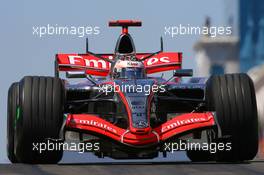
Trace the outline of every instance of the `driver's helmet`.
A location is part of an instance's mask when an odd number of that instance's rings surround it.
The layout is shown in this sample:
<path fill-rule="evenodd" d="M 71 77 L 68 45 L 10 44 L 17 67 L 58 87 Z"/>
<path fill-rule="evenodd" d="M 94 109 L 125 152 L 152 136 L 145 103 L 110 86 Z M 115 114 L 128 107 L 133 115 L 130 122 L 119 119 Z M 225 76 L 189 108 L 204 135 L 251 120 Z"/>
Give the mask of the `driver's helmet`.
<path fill-rule="evenodd" d="M 141 79 L 146 77 L 145 68 L 144 70 L 144 65 L 141 61 L 137 61 L 135 55 L 131 54 L 124 54 L 120 55 L 116 55 L 119 57 L 117 62 L 115 63 L 113 71 L 113 77 L 115 78 L 134 79 Z"/>

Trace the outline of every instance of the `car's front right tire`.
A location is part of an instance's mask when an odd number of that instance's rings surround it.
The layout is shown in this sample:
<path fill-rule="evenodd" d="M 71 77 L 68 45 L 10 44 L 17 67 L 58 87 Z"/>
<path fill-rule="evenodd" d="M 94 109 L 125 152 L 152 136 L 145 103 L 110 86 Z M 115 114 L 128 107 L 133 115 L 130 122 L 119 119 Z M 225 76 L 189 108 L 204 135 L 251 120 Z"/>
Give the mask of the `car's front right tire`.
<path fill-rule="evenodd" d="M 59 135 L 63 120 L 64 95 L 65 95 L 63 82 L 59 78 L 49 77 L 25 76 L 19 83 L 19 90 L 20 97 L 19 104 L 17 108 L 19 108 L 16 121 L 15 134 L 14 138 L 15 140 L 14 152 L 19 162 L 26 163 L 34 164 L 39 163 L 56 163 L 60 161 L 62 157 L 63 150 L 47 150 L 41 151 L 35 147 L 37 144 L 39 149 L 41 144 L 47 144 L 47 139 L 59 139 Z"/>
<path fill-rule="evenodd" d="M 8 91 L 8 95 L 7 110 L 7 156 L 11 163 L 17 163 L 18 161 L 14 152 L 14 130 L 16 123 L 16 119 L 17 109 L 19 97 L 19 84 L 18 82 L 14 82 L 10 87 Z"/>

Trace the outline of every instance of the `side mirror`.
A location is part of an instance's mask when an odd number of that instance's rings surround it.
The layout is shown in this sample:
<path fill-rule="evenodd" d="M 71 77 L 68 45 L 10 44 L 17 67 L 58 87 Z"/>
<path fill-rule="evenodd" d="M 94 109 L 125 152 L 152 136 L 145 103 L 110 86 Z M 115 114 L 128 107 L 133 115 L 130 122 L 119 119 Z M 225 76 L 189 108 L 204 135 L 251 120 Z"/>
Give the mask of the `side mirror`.
<path fill-rule="evenodd" d="M 180 70 L 175 70 L 173 74 L 173 76 L 178 77 L 184 77 L 193 76 L 193 70 L 191 69 L 178 69 Z"/>
<path fill-rule="evenodd" d="M 66 73 L 66 77 L 69 78 L 86 78 L 87 76 L 85 72 L 86 71 L 67 71 Z"/>

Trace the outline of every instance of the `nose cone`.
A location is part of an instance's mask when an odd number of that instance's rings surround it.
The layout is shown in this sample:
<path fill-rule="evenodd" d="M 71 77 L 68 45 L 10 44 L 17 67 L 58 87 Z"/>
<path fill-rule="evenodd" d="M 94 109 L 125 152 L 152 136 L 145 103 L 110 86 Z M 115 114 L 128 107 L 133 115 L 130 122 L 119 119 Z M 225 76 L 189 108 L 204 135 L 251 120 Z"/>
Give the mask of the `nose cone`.
<path fill-rule="evenodd" d="M 151 129 L 151 127 L 149 126 L 145 128 L 133 128 L 135 127 L 131 128 L 130 127 L 130 132 L 134 134 L 146 134 L 150 133 Z"/>

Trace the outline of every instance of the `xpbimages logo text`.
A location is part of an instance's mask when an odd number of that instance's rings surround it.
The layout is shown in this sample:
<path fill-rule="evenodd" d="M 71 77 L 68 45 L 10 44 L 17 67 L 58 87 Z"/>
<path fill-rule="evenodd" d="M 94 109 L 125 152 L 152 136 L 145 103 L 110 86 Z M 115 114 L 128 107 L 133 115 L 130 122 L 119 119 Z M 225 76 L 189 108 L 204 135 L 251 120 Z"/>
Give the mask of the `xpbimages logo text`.
<path fill-rule="evenodd" d="M 164 35 L 172 38 L 181 36 L 196 35 L 205 35 L 214 38 L 218 36 L 228 36 L 232 35 L 232 27 L 230 26 L 193 26 L 189 24 L 186 25 L 180 24 L 176 25 L 166 26 L 164 28 Z"/>
<path fill-rule="evenodd" d="M 231 151 L 232 149 L 232 143 L 230 142 L 222 143 L 224 142 L 213 142 L 209 143 L 205 142 L 196 142 L 188 141 L 190 140 L 184 141 L 180 140 L 179 142 L 168 142 L 164 143 L 163 148 L 164 151 L 170 152 L 172 153 L 176 151 L 199 151 L 199 150 L 203 151 L 207 151 L 213 154 L 214 154 L 220 151 Z"/>
<path fill-rule="evenodd" d="M 35 26 L 32 27 L 32 34 L 35 36 L 39 37 L 39 38 L 51 36 L 76 36 L 82 38 L 82 37 L 86 37 L 92 35 L 96 35 L 100 34 L 100 27 L 98 26 L 85 25 L 81 26 L 67 25 L 49 24 L 45 25 Z"/>
<path fill-rule="evenodd" d="M 164 84 L 159 85 L 155 84 L 151 85 L 131 84 L 118 84 L 114 82 L 113 84 L 105 84 L 99 85 L 99 92 L 102 92 L 106 94 L 106 95 L 110 93 L 116 93 L 120 92 L 125 93 L 144 93 L 144 95 L 149 95 L 153 92 L 154 93 L 161 92 L 159 93 L 164 93 L 166 89 Z"/>
<path fill-rule="evenodd" d="M 48 140 L 45 142 L 33 142 L 32 145 L 32 150 L 37 152 L 41 154 L 42 153 L 46 151 L 62 151 L 60 150 L 67 151 L 77 151 L 78 153 L 82 153 L 92 151 L 99 151 L 100 149 L 100 143 L 98 142 L 77 142 L 79 143 L 71 142 L 57 142 Z"/>

